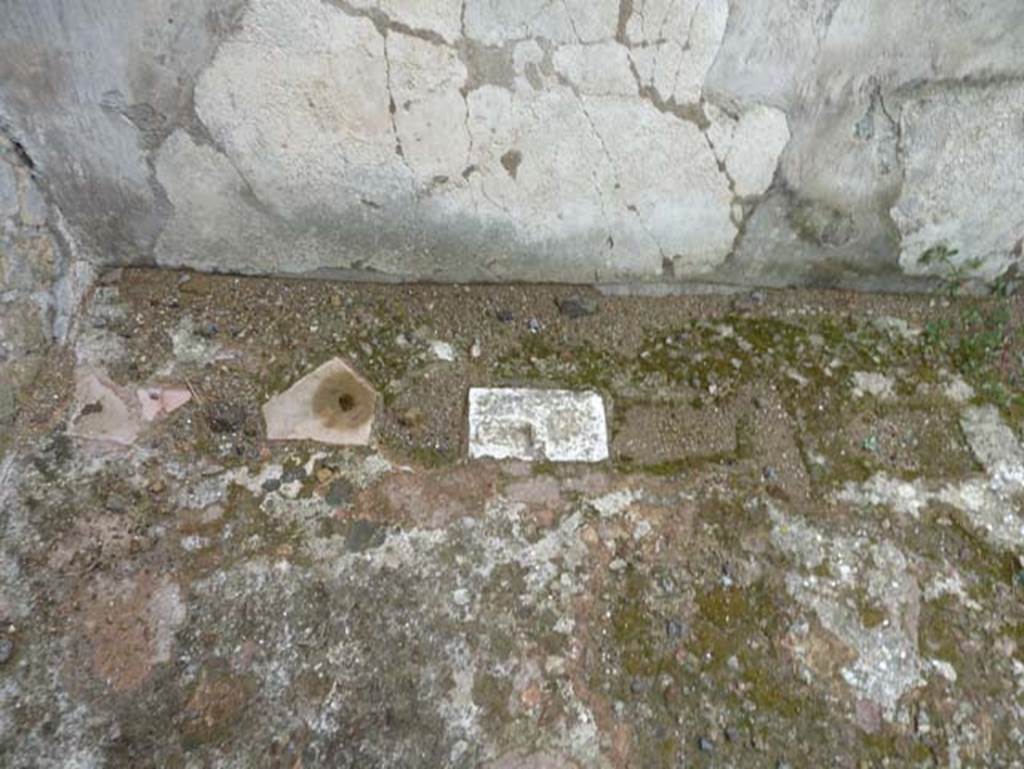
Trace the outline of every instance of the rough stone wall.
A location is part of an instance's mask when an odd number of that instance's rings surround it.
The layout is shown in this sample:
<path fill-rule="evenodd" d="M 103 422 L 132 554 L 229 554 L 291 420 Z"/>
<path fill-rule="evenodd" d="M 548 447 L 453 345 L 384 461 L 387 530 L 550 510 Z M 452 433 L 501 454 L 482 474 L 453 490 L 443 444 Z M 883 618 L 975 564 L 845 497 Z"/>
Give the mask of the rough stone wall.
<path fill-rule="evenodd" d="M 59 221 L 56 212 L 51 211 L 36 182 L 30 161 L 18 145 L 0 135 L 0 431 L 9 426 L 16 413 L 18 393 L 37 376 L 50 342 L 65 337 L 70 320 L 70 312 L 75 303 L 73 256 L 66 241 L 59 235 Z"/>
<path fill-rule="evenodd" d="M 93 260 L 106 263 L 152 263 L 229 271 L 284 273 L 328 272 L 441 280 L 676 281 L 910 287 L 919 275 L 951 269 L 943 260 L 919 261 L 931 249 L 991 280 L 1020 261 L 1024 222 L 1024 5 L 1017 0 L 464 0 L 124 0 L 12 0 L 0 29 L 0 112 L 32 158 L 74 235 Z"/>

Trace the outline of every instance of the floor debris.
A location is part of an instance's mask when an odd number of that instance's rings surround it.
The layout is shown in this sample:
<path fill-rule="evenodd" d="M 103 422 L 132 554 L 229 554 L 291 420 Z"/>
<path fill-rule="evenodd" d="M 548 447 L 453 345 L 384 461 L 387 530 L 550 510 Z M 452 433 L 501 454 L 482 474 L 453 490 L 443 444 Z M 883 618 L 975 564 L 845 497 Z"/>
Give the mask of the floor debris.
<path fill-rule="evenodd" d="M 444 362 L 454 362 L 456 359 L 456 352 L 452 345 L 446 342 L 438 340 L 431 340 L 429 344 L 430 351 L 437 360 Z"/>

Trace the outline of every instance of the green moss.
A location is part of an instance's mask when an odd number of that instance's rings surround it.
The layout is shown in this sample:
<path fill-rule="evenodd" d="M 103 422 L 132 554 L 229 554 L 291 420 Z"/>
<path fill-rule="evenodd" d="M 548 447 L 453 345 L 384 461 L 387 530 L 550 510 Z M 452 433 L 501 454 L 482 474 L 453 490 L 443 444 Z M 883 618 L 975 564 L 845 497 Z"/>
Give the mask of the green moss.
<path fill-rule="evenodd" d="M 283 521 L 262 509 L 259 498 L 247 489 L 236 484 L 230 487 L 223 520 L 232 524 L 232 531 L 235 547 L 230 542 L 224 549 L 229 561 L 242 560 L 251 557 L 254 553 L 246 549 L 237 548 L 237 544 L 253 542 L 258 544 L 258 552 L 277 553 L 282 546 L 299 546 L 305 541 L 304 531 L 298 523 L 291 521 Z"/>
<path fill-rule="evenodd" d="M 926 744 L 899 733 L 890 727 L 886 727 L 875 733 L 861 732 L 860 737 L 860 746 L 862 750 L 862 763 L 870 760 L 889 763 L 898 759 L 902 765 L 907 765 L 913 761 L 915 766 L 919 762 L 925 762 L 925 765 L 934 765 L 934 756 L 930 747 Z"/>
<path fill-rule="evenodd" d="M 747 686 L 747 696 L 759 709 L 768 713 L 773 713 L 786 719 L 797 719 L 803 712 L 807 704 L 804 698 L 790 693 L 788 687 L 793 685 L 791 681 L 787 681 L 781 678 L 773 663 L 765 659 L 743 658 L 742 679 Z"/>
<path fill-rule="evenodd" d="M 880 626 L 886 619 L 888 615 L 886 611 L 882 608 L 874 605 L 866 604 L 862 604 L 858 606 L 858 613 L 861 624 L 866 628 L 870 629 Z"/>
<path fill-rule="evenodd" d="M 623 583 L 616 592 L 616 600 L 612 609 L 610 621 L 615 650 L 625 672 L 630 678 L 655 676 L 663 672 L 677 673 L 677 664 L 673 656 L 660 647 L 656 638 L 665 631 L 646 604 L 647 580 L 639 571 L 629 568 L 623 578 Z M 619 696 L 627 697 L 626 681 L 618 681 L 620 688 Z"/>
<path fill-rule="evenodd" d="M 721 453 L 717 453 L 652 463 L 639 462 L 628 456 L 621 456 L 616 459 L 616 471 L 628 474 L 639 474 L 660 477 L 674 477 L 691 472 L 695 469 L 710 464 L 723 464 L 733 460 L 736 456 L 732 453 Z"/>
<path fill-rule="evenodd" d="M 500 732 L 510 719 L 508 705 L 513 693 L 512 681 L 508 678 L 500 676 L 487 672 L 478 673 L 474 677 L 472 693 L 473 702 L 481 711 L 481 718 L 488 730 L 494 733 Z"/>
<path fill-rule="evenodd" d="M 743 651 L 752 636 L 760 632 L 761 611 L 765 608 L 760 602 L 765 598 L 758 588 L 716 587 L 697 596 L 700 621 L 695 628 L 696 646 L 702 658 L 708 659 L 713 668 L 721 669 L 731 657 Z"/>
<path fill-rule="evenodd" d="M 961 652 L 957 627 L 957 618 L 960 614 L 956 597 L 946 595 L 934 600 L 923 604 L 919 619 L 918 630 L 919 643 L 923 654 L 950 662 L 956 667 L 961 658 Z"/>
<path fill-rule="evenodd" d="M 458 458 L 456 449 L 450 449 L 446 451 L 440 450 L 432 446 L 417 445 L 412 447 L 396 449 L 401 453 L 407 454 L 414 464 L 424 468 L 431 469 L 441 467 L 452 463 Z"/>
<path fill-rule="evenodd" d="M 573 389 L 607 390 L 612 384 L 615 375 L 623 369 L 625 363 L 610 352 L 602 350 L 588 341 L 561 348 L 555 348 L 544 333 L 522 335 L 517 346 L 500 357 L 497 363 L 497 372 L 500 377 L 512 381 L 538 381 L 553 382 L 561 386 Z"/>

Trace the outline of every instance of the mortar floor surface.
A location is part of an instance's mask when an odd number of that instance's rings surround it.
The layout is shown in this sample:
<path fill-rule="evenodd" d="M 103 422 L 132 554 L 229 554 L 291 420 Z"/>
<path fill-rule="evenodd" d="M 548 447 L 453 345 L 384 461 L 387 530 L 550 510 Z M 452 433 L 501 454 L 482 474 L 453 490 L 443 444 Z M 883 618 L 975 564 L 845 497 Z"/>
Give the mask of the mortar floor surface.
<path fill-rule="evenodd" d="M 0 446 L 0 761 L 3 767 L 317 767 L 729 767 L 1024 766 L 1024 460 L 1019 299 L 878 296 L 778 291 L 699 297 L 610 297 L 574 287 L 359 285 L 132 270 L 105 275 L 78 318 L 69 344 L 53 353 Z M 468 459 L 467 392 L 471 386 L 556 388 L 597 392 L 607 411 L 610 459 L 586 464 Z M 262 404 L 335 356 L 345 361 L 378 392 L 369 446 L 266 440 Z M 121 442 L 96 439 L 97 424 Z"/>

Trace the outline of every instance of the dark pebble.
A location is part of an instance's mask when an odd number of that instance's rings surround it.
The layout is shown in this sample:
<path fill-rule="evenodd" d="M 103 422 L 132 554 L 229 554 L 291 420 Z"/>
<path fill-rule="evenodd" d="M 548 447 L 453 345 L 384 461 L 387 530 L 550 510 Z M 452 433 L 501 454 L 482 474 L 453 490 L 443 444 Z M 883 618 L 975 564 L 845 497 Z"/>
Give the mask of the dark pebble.
<path fill-rule="evenodd" d="M 5 664 L 10 659 L 13 654 L 14 649 L 14 645 L 12 641 L 6 638 L 4 639 L 0 639 L 0 664 Z"/>
<path fill-rule="evenodd" d="M 556 301 L 557 305 L 561 314 L 571 319 L 576 319 L 593 315 L 598 312 L 598 304 L 595 298 L 581 295 L 573 295 Z"/>
<path fill-rule="evenodd" d="M 354 488 L 350 482 L 342 477 L 333 481 L 330 485 L 325 495 L 325 501 L 330 505 L 336 507 L 347 505 L 351 500 L 354 493 Z"/>
<path fill-rule="evenodd" d="M 301 466 L 298 465 L 285 468 L 280 479 L 282 483 L 290 483 L 294 481 L 300 481 L 306 478 L 305 469 Z"/>
<path fill-rule="evenodd" d="M 279 489 L 281 485 L 281 478 L 271 478 L 264 481 L 261 487 L 265 492 L 273 492 Z"/>
<path fill-rule="evenodd" d="M 128 512 L 130 506 L 128 501 L 122 496 L 115 494 L 111 494 L 107 499 L 105 505 L 107 511 L 116 514 L 123 514 Z"/>
<path fill-rule="evenodd" d="M 215 401 L 207 407 L 205 415 L 211 430 L 216 433 L 234 433 L 239 431 L 246 421 L 246 410 L 242 405 L 228 401 Z"/>
<path fill-rule="evenodd" d="M 496 311 L 495 316 L 499 321 L 503 323 L 507 323 L 512 322 L 515 318 L 515 314 L 511 310 L 505 309 L 500 309 Z"/>
<path fill-rule="evenodd" d="M 347 550 L 351 552 L 361 552 L 378 545 L 384 540 L 385 530 L 373 522 L 362 519 L 359 519 L 353 522 L 347 534 L 345 545 Z"/>
<path fill-rule="evenodd" d="M 714 744 L 711 740 L 703 736 L 698 739 L 698 747 L 700 751 L 705 752 L 712 752 L 714 749 Z"/>
<path fill-rule="evenodd" d="M 684 635 L 686 628 L 682 622 L 674 619 L 668 619 L 665 624 L 666 632 L 669 638 L 676 639 L 680 638 Z"/>

